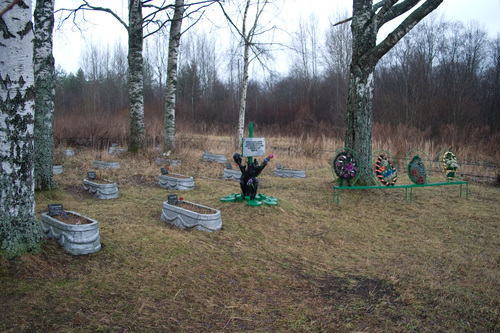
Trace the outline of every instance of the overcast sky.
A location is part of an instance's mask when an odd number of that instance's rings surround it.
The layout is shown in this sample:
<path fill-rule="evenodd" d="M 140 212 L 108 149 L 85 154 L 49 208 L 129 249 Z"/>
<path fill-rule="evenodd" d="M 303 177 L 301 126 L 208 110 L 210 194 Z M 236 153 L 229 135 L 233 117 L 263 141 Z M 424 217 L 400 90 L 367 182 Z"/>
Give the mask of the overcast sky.
<path fill-rule="evenodd" d="M 86 25 L 84 34 L 71 26 L 71 22 L 67 22 L 63 28 L 54 32 L 54 54 L 56 66 L 60 65 L 68 72 L 76 72 L 80 66 L 80 54 L 90 42 L 113 45 L 119 40 L 125 48 L 127 44 L 127 34 L 124 27 L 108 14 L 96 12 L 85 16 L 95 25 Z M 317 16 L 319 30 L 322 35 L 331 19 L 345 13 L 350 16 L 352 9 L 352 0 L 286 0 L 280 11 L 276 25 L 283 27 L 289 32 L 296 31 L 298 22 L 301 18 L 306 19 L 313 13 Z M 491 38 L 496 38 L 500 33 L 500 0 L 445 0 L 436 11 L 439 15 L 443 15 L 444 19 L 448 21 L 460 21 L 467 25 L 473 21 L 477 21 L 488 33 Z M 106 0 L 106 6 L 109 6 L 127 20 L 126 0 Z M 55 0 L 56 9 L 63 5 L 69 7 L 73 4 L 77 4 L 79 0 Z M 207 14 L 214 15 L 220 10 L 217 5 L 212 8 Z M 382 29 L 380 34 L 388 33 L 387 29 Z"/>

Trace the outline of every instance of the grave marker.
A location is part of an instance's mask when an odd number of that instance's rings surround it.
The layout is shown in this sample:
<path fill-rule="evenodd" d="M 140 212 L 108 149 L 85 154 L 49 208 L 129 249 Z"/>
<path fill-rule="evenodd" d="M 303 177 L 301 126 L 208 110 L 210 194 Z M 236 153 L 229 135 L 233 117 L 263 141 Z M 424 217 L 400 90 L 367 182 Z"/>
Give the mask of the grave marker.
<path fill-rule="evenodd" d="M 61 204 L 48 204 L 48 215 L 51 216 L 56 216 L 61 215 L 61 214 L 63 211 L 63 205 Z"/>
<path fill-rule="evenodd" d="M 167 198 L 168 204 L 174 205 L 178 204 L 178 196 L 175 194 L 171 194 L 173 195 L 168 195 Z"/>

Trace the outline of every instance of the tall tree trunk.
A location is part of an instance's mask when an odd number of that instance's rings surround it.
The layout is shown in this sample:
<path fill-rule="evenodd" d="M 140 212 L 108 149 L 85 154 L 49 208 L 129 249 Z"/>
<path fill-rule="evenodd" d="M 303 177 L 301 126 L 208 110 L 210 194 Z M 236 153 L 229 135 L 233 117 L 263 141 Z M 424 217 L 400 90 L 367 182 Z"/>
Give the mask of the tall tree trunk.
<path fill-rule="evenodd" d="M 169 43 L 167 69 L 166 92 L 164 123 L 164 151 L 175 150 L 175 110 L 176 98 L 177 76 L 177 69 L 178 53 L 181 35 L 181 26 L 185 8 L 184 7 L 184 0 L 175 0 L 175 7 L 174 16 L 171 23 L 169 39 Z"/>
<path fill-rule="evenodd" d="M 242 20 L 242 26 L 241 35 L 243 39 L 244 44 L 243 65 L 243 75 L 241 85 L 242 83 L 240 94 L 239 112 L 238 121 L 237 137 L 238 139 L 238 148 L 242 147 L 242 141 L 244 133 L 245 118 L 246 106 L 247 93 L 249 74 L 248 76 L 249 62 L 249 50 L 251 42 L 253 35 L 247 36 L 246 25 L 248 11 L 250 6 L 251 0 L 247 0 Z"/>
<path fill-rule="evenodd" d="M 371 179 L 372 133 L 372 110 L 373 88 L 373 75 L 375 64 L 366 62 L 365 54 L 375 47 L 376 43 L 377 30 L 374 26 L 369 24 L 371 17 L 365 13 L 371 14 L 372 0 L 354 1 L 351 29 L 353 37 L 352 58 L 351 62 L 345 120 L 346 124 L 345 142 L 345 146 L 354 150 L 358 155 L 361 161 L 362 168 L 361 173 L 360 182 L 370 183 Z"/>
<path fill-rule="evenodd" d="M 373 73 L 376 65 L 380 59 L 384 55 L 422 19 L 436 8 L 444 0 L 427 0 L 418 7 L 420 0 L 381 0 L 374 5 L 372 0 L 353 0 L 353 13 L 351 27 L 353 37 L 352 50 L 352 59 L 350 68 L 349 87 L 345 121 L 346 130 L 345 137 L 345 146 L 356 151 L 361 161 L 361 175 L 358 183 L 362 185 L 370 184 L 374 182 L 371 169 L 372 141 L 372 112 L 373 88 Z M 410 11 L 417 6 L 417 8 L 395 29 L 381 42 L 377 44 L 377 35 L 381 26 L 399 16 Z"/>
<path fill-rule="evenodd" d="M 244 59 L 243 74 L 241 90 L 240 95 L 239 114 L 238 123 L 238 131 L 237 135 L 238 139 L 238 147 L 242 147 L 242 141 L 244 133 L 245 118 L 246 106 L 247 95 L 249 75 L 248 73 L 249 67 L 249 45 L 245 43 L 244 52 Z"/>
<path fill-rule="evenodd" d="M 33 149 L 34 103 L 33 43 L 33 32 L 31 18 L 32 12 L 31 1 L 25 0 L 20 0 L 11 10 L 3 14 L 0 20 L 0 141 L 0 232 L 1 250 L 10 258 L 26 252 L 38 249 L 41 235 L 35 213 Z M 6 8 L 12 0 L 0 0 L 0 8 Z"/>
<path fill-rule="evenodd" d="M 35 101 L 35 128 L 34 126 L 35 140 L 35 184 L 37 189 L 46 190 L 54 187 L 53 174 L 53 149 L 54 145 L 53 134 L 53 121 L 55 102 L 55 78 L 54 59 L 52 51 L 52 37 L 54 22 L 54 0 L 37 0 L 34 15 L 35 34 L 34 45 L 34 63 L 35 85 L 36 96 Z"/>
<path fill-rule="evenodd" d="M 144 102 L 143 69 L 143 35 L 142 0 L 129 0 L 129 23 L 128 27 L 129 43 L 128 59 L 129 73 L 129 79 L 128 83 L 130 106 L 130 133 L 128 149 L 131 152 L 136 152 L 143 148 L 145 144 L 144 113 Z"/>
<path fill-rule="evenodd" d="M 242 40 L 244 48 L 243 59 L 243 72 L 242 74 L 240 96 L 237 136 L 237 148 L 241 148 L 244 131 L 244 127 L 246 107 L 247 92 L 249 76 L 249 65 L 251 61 L 259 57 L 259 55 L 265 51 L 260 47 L 256 47 L 257 51 L 253 48 L 256 44 L 253 42 L 254 36 L 259 36 L 266 31 L 273 30 L 272 28 L 267 30 L 259 30 L 258 27 L 259 19 L 270 0 L 246 0 L 243 13 L 240 11 L 242 22 L 242 26 L 241 31 L 236 25 L 226 12 L 221 2 L 218 2 L 221 7 L 226 18 L 232 27 L 235 29 Z M 255 15 L 252 23 L 251 21 L 247 28 L 247 22 L 250 6 L 255 6 L 255 12 L 250 15 Z M 251 59 L 249 54 L 251 49 L 255 56 L 255 58 Z"/>

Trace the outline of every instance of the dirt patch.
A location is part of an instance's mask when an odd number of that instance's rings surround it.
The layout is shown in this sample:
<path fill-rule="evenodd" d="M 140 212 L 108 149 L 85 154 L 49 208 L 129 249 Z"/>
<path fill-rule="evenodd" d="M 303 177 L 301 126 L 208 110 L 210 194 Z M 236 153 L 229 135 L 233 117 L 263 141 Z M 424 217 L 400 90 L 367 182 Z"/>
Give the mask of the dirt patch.
<path fill-rule="evenodd" d="M 158 179 L 152 176 L 140 174 L 134 174 L 136 175 L 131 175 L 120 179 L 119 183 L 125 185 L 130 185 L 135 186 L 137 185 L 149 187 L 158 187 Z"/>
<path fill-rule="evenodd" d="M 82 185 L 80 184 L 76 185 L 68 185 L 63 187 L 64 192 L 65 191 L 72 196 L 77 199 L 83 199 L 85 194 L 87 191 L 83 189 Z"/>
<path fill-rule="evenodd" d="M 64 211 L 61 215 L 50 216 L 57 220 L 67 224 L 78 225 L 90 224 L 93 222 L 83 217 L 78 215 L 72 214 L 74 213 Z"/>
<path fill-rule="evenodd" d="M 112 181 L 108 181 L 110 180 L 97 178 L 95 179 L 87 179 L 87 181 L 99 184 L 111 184 L 115 183 Z"/>
<path fill-rule="evenodd" d="M 200 214 L 213 214 L 217 212 L 215 210 L 203 207 L 187 202 L 180 200 L 175 206 L 188 210 L 193 211 Z"/>
<path fill-rule="evenodd" d="M 169 174 L 164 174 L 164 176 L 166 176 L 174 178 L 183 179 L 187 179 L 191 178 L 191 176 L 187 176 L 179 174 L 173 173 L 167 173 Z"/>
<path fill-rule="evenodd" d="M 379 303 L 384 301 L 393 304 L 398 301 L 399 295 L 390 284 L 382 280 L 353 276 L 344 277 L 332 276 L 324 276 L 317 281 L 320 291 L 322 297 L 326 299 L 331 299 L 337 301 L 341 301 L 353 298 L 359 298 L 364 300 L 371 304 Z"/>

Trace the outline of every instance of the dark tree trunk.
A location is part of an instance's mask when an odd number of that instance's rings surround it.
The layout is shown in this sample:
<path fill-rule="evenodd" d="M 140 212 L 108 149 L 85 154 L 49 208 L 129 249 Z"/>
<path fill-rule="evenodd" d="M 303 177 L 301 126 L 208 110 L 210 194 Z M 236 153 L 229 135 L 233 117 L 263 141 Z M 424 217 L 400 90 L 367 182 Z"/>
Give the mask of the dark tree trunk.
<path fill-rule="evenodd" d="M 418 7 L 419 0 L 382 0 L 373 5 L 373 0 L 353 0 L 353 14 L 351 26 L 353 38 L 352 62 L 350 68 L 349 88 L 346 112 L 346 123 L 345 146 L 350 148 L 357 152 L 362 164 L 361 175 L 358 182 L 362 185 L 374 183 L 371 167 L 372 143 L 372 111 L 373 89 L 373 73 L 376 65 L 380 59 L 384 55 L 422 19 L 436 8 L 444 0 L 427 0 Z M 411 10 L 417 6 L 417 8 L 393 31 L 380 43 L 376 44 L 378 32 L 382 25 Z"/>
<path fill-rule="evenodd" d="M 53 174 L 53 148 L 54 144 L 53 135 L 53 121 L 55 101 L 55 78 L 54 59 L 52 51 L 52 37 L 54 22 L 54 0 L 37 0 L 34 15 L 35 34 L 34 45 L 34 63 L 35 85 L 36 94 L 35 103 L 35 183 L 37 189 L 46 190 L 54 187 Z"/>

